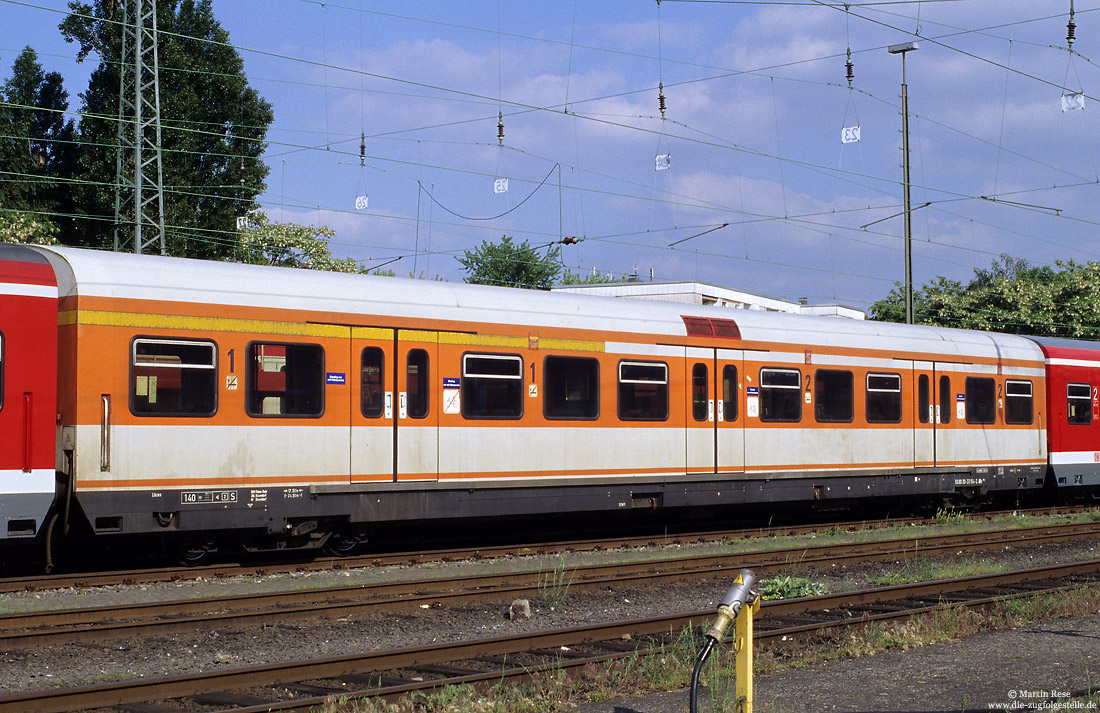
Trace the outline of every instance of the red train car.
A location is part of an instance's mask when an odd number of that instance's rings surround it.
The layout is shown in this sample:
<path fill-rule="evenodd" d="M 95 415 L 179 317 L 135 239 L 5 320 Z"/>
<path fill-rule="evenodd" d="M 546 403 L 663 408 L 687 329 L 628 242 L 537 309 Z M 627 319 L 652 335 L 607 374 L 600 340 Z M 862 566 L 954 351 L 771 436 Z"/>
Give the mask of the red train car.
<path fill-rule="evenodd" d="M 0 428 L 0 538 L 33 538 L 38 532 L 55 496 L 55 442 L 57 370 L 57 288 L 53 270 L 44 256 L 29 248 L 11 247 L 0 253 Z"/>
<path fill-rule="evenodd" d="M 1088 341 L 1052 338 L 1033 338 L 1041 347 L 1046 358 L 1048 386 L 1047 390 L 1049 422 L 1048 429 L 1051 477 L 1060 489 L 1087 488 L 1100 485 L 1100 344 Z"/>

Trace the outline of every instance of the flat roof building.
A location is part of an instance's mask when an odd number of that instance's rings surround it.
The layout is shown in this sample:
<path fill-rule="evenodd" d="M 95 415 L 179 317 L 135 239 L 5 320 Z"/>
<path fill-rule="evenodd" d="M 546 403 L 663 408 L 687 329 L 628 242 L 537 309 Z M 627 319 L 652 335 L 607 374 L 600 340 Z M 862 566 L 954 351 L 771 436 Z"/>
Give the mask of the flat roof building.
<path fill-rule="evenodd" d="M 698 305 L 710 305 L 738 309 L 781 312 L 820 316 L 833 316 L 861 320 L 866 319 L 865 312 L 836 304 L 812 305 L 769 298 L 733 289 L 697 282 L 652 283 L 634 282 L 617 282 L 582 285 L 565 285 L 553 287 L 553 291 L 662 301 Z"/>

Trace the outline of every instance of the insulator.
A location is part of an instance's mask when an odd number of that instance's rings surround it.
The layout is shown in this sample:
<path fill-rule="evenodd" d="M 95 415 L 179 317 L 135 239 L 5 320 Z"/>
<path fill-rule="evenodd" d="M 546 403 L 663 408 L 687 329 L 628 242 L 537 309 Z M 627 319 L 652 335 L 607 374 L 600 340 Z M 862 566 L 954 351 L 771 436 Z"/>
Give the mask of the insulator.
<path fill-rule="evenodd" d="M 845 65 L 846 69 L 846 77 L 847 81 L 850 86 L 854 78 L 854 67 L 852 61 L 848 60 Z"/>
<path fill-rule="evenodd" d="M 360 155 L 361 166 L 365 166 L 365 133 L 361 134 Z"/>
<path fill-rule="evenodd" d="M 1071 19 L 1067 24 L 1067 35 L 1066 40 L 1071 48 L 1075 38 L 1075 31 L 1076 25 Z"/>
<path fill-rule="evenodd" d="M 663 119 L 665 118 L 666 106 L 666 98 L 663 92 L 663 82 L 659 82 L 659 110 Z"/>
<path fill-rule="evenodd" d="M 498 123 L 497 127 L 498 131 L 498 141 L 502 144 L 504 136 L 504 127 L 503 123 L 502 112 L 498 112 Z"/>

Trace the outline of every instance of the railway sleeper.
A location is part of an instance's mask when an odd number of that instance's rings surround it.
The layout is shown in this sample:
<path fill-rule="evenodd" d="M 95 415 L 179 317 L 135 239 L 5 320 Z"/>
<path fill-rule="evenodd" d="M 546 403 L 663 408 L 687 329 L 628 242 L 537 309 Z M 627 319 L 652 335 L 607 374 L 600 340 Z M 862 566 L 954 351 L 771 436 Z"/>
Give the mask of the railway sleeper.
<path fill-rule="evenodd" d="M 246 694 L 226 691 L 222 692 L 211 692 L 192 696 L 190 700 L 202 705 L 223 707 L 228 706 L 242 707 L 264 705 L 270 705 L 277 702 L 271 699 L 259 697 Z"/>
<path fill-rule="evenodd" d="M 418 666 L 414 669 L 418 672 L 434 674 L 449 677 L 457 677 L 475 675 L 485 673 L 485 669 L 472 669 L 454 666 L 439 664 L 427 664 Z"/>
<path fill-rule="evenodd" d="M 279 687 L 291 692 L 309 695 L 326 696 L 337 695 L 347 693 L 347 689 L 333 686 L 328 686 L 301 682 L 297 683 L 283 684 Z"/>

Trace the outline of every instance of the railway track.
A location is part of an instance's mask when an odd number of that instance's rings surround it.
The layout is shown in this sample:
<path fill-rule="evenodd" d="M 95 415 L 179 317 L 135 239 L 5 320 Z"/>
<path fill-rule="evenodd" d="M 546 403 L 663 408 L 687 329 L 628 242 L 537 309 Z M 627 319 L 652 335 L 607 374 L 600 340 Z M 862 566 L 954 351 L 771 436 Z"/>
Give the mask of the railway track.
<path fill-rule="evenodd" d="M 467 547 L 437 550 L 377 553 L 346 557 L 321 557 L 311 560 L 287 560 L 254 564 L 233 562 L 194 566 L 153 567 L 138 569 L 17 576 L 0 579 L 0 593 L 123 585 L 243 576 L 263 576 L 271 574 L 311 571 L 325 571 L 438 562 L 476 560 L 562 553 L 570 553 L 655 546 L 669 546 L 721 542 L 751 538 L 789 536 L 838 532 L 856 532 L 904 526 L 916 527 L 942 524 L 942 520 L 926 517 L 909 517 L 822 523 L 802 524 L 658 535 L 604 538 L 494 546 Z M 983 512 L 966 515 L 967 519 L 981 521 L 1011 514 L 1024 515 L 1072 514 L 1090 509 L 1082 506 L 1056 507 Z"/>
<path fill-rule="evenodd" d="M 0 697 L 0 713 L 82 711 L 124 705 L 143 711 L 230 710 L 240 713 L 308 710 L 332 696 L 357 697 L 374 696 L 393 697 L 450 684 L 498 681 L 546 670 L 581 667 L 617 658 L 641 655 L 668 647 L 670 634 L 684 627 L 698 627 L 712 616 L 711 611 L 693 611 L 654 617 L 462 642 L 450 642 L 324 659 L 216 671 L 193 675 L 105 684 Z M 757 620 L 755 641 L 759 643 L 923 614 L 943 608 L 987 606 L 1008 599 L 1084 586 L 1100 577 L 1100 559 L 1072 564 L 1042 567 L 764 603 Z"/>
<path fill-rule="evenodd" d="M 384 612 L 483 601 L 505 601 L 535 597 L 551 573 L 531 570 L 323 588 L 101 607 L 19 613 L 0 616 L 0 650 L 91 642 L 121 638 L 301 621 L 319 617 L 340 617 L 371 612 Z M 655 585 L 673 580 L 710 579 L 751 566 L 761 577 L 777 570 L 889 559 L 906 559 L 919 555 L 932 556 L 985 549 L 1026 546 L 1100 536 L 1100 522 L 1063 524 L 916 538 L 900 538 L 870 542 L 720 554 L 700 555 L 581 566 L 554 575 L 567 578 L 572 590 Z"/>

